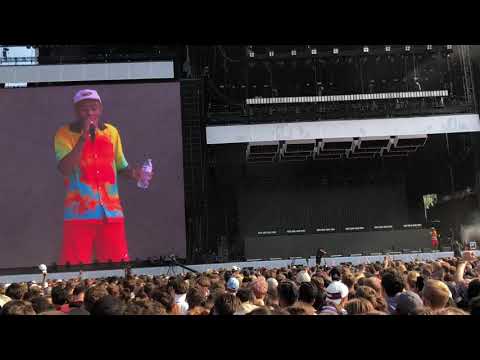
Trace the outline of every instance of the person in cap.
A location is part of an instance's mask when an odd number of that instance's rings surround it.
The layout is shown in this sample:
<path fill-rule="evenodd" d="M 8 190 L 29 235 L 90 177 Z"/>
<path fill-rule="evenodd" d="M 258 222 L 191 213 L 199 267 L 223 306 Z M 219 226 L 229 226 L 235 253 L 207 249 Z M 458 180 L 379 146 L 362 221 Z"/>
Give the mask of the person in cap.
<path fill-rule="evenodd" d="M 349 292 L 348 287 L 339 280 L 334 280 L 329 285 L 326 290 L 326 301 L 327 305 L 320 311 L 323 312 L 334 310 L 331 308 L 335 307 L 337 311 L 344 313 L 343 308 L 347 301 Z"/>
<path fill-rule="evenodd" d="M 422 309 L 423 311 L 424 306 L 423 302 L 419 295 L 412 291 L 406 291 L 396 295 L 396 305 L 395 314 L 400 315 L 414 315 L 418 314 Z"/>
<path fill-rule="evenodd" d="M 239 281 L 238 279 L 232 276 L 233 277 L 230 277 L 227 283 L 226 290 L 231 293 L 236 294 L 240 286 Z"/>
<path fill-rule="evenodd" d="M 301 270 L 297 275 L 296 277 L 296 281 L 299 285 L 305 282 L 309 283 L 311 281 L 311 277 L 310 276 L 305 270 Z"/>
<path fill-rule="evenodd" d="M 331 269 L 329 274 L 332 281 L 326 288 L 326 300 L 325 298 L 326 305 L 322 307 L 320 313 L 329 313 L 336 314 L 340 313 L 344 314 L 343 306 L 345 305 L 348 300 L 349 289 L 346 285 L 342 283 L 341 278 L 341 271 L 339 267 L 335 267 Z"/>
<path fill-rule="evenodd" d="M 143 179 L 150 181 L 152 176 L 142 171 L 140 167 L 130 167 L 123 152 L 121 139 L 117 128 L 101 120 L 103 109 L 102 101 L 97 91 L 89 89 L 77 91 L 73 99 L 76 121 L 62 126 L 57 131 L 54 137 L 54 148 L 59 172 L 63 175 L 66 192 L 64 204 L 63 243 L 59 262 L 62 266 L 67 263 L 74 264 L 91 264 L 94 247 L 98 262 L 117 262 L 129 260 L 127 242 L 125 234 L 124 216 L 118 190 L 117 175 L 121 175 L 136 181 Z"/>

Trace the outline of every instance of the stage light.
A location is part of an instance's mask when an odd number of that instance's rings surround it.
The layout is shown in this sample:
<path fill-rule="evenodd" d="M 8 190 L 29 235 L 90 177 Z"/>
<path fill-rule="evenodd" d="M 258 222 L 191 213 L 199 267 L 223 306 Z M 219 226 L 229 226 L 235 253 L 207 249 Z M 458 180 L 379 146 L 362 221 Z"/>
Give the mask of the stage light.
<path fill-rule="evenodd" d="M 375 228 L 373 229 L 377 230 L 392 229 L 393 229 L 393 226 L 391 225 L 378 225 L 373 227 Z"/>
<path fill-rule="evenodd" d="M 288 229 L 287 228 L 286 233 L 290 234 L 295 233 L 306 233 L 306 230 L 304 229 Z"/>
<path fill-rule="evenodd" d="M 257 232 L 257 235 L 272 235 L 277 234 L 277 231 L 261 231 Z"/>
<path fill-rule="evenodd" d="M 294 48 L 292 51 L 291 49 L 291 54 L 292 56 L 296 56 L 297 54 L 296 50 Z"/>
<path fill-rule="evenodd" d="M 404 223 L 403 228 L 421 228 L 422 226 L 422 224 L 405 224 Z"/>
<path fill-rule="evenodd" d="M 348 231 L 355 231 L 364 230 L 365 228 L 366 227 L 359 226 L 357 227 L 346 227 L 345 230 Z"/>
<path fill-rule="evenodd" d="M 391 46 L 385 46 L 385 50 L 386 52 L 390 52 L 391 50 Z"/>
<path fill-rule="evenodd" d="M 334 48 L 333 50 L 333 54 L 338 54 L 339 53 L 339 49 L 338 48 Z"/>
<path fill-rule="evenodd" d="M 249 51 L 248 54 L 250 58 L 254 58 L 255 54 L 253 51 Z"/>
<path fill-rule="evenodd" d="M 406 45 L 405 47 L 405 51 L 410 51 L 411 50 L 411 46 L 410 45 Z"/>
<path fill-rule="evenodd" d="M 369 51 L 369 47 L 367 46 L 366 46 L 363 48 L 363 52 L 366 53 L 370 52 Z"/>
<path fill-rule="evenodd" d="M 335 230 L 335 228 L 317 228 L 316 231 L 319 232 L 334 232 Z"/>
<path fill-rule="evenodd" d="M 269 51 L 269 56 L 272 57 L 274 56 L 274 51 L 272 50 Z"/>
<path fill-rule="evenodd" d="M 313 55 L 317 55 L 317 49 L 315 48 L 313 49 L 311 49 L 311 54 Z"/>
<path fill-rule="evenodd" d="M 432 45 L 427 45 L 427 50 L 432 50 L 433 46 L 432 48 Z"/>

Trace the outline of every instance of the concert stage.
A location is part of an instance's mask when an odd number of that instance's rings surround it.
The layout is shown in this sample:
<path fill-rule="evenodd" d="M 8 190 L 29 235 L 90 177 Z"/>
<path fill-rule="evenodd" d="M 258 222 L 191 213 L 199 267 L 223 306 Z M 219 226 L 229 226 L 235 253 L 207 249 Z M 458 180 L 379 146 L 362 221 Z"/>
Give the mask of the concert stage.
<path fill-rule="evenodd" d="M 217 269 L 232 269 L 233 265 L 242 268 L 275 268 L 291 266 L 306 265 L 307 261 L 309 266 L 316 266 L 316 261 L 315 257 L 311 257 L 307 259 L 298 258 L 294 259 L 262 260 L 252 261 L 194 265 L 188 267 L 199 272 Z M 321 265 L 334 266 L 344 263 L 349 262 L 355 265 L 362 263 L 370 263 L 378 261 L 383 261 L 385 254 L 373 256 L 357 256 L 337 257 L 333 258 L 329 257 L 322 259 Z M 431 261 L 439 258 L 452 257 L 454 252 L 433 252 L 429 253 L 419 253 L 401 254 L 389 255 L 393 260 L 412 261 L 416 260 L 427 261 Z M 164 267 L 133 268 L 131 273 L 139 275 L 152 275 L 152 276 L 164 274 L 173 275 L 185 272 L 185 269 L 178 267 Z M 0 276 L 0 283 L 26 282 L 31 281 L 41 282 L 42 275 L 39 273 L 10 275 Z M 111 276 L 124 276 L 124 269 L 110 269 L 112 270 L 85 271 L 82 278 L 103 278 Z M 59 279 L 66 280 L 79 276 L 79 272 L 60 272 L 48 274 L 48 279 Z M 476 256 L 480 256 L 480 251 L 475 251 Z"/>
<path fill-rule="evenodd" d="M 386 251 L 402 251 L 403 249 L 416 250 L 431 248 L 431 239 L 430 230 L 426 229 L 400 229 L 398 230 L 387 230 L 357 231 L 334 233 L 258 236 L 247 236 L 245 239 L 245 254 L 247 259 L 267 258 L 308 257 L 315 253 L 320 248 L 326 250 L 330 255 L 337 254 L 345 255 L 358 254 L 367 254 L 377 252 L 382 253 Z"/>

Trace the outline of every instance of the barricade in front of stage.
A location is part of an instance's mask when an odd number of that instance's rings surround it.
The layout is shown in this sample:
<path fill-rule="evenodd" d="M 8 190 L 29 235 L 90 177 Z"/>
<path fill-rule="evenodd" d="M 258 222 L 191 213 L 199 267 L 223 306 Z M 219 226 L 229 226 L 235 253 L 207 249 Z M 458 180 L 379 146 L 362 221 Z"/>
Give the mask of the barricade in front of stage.
<path fill-rule="evenodd" d="M 242 268 L 276 268 L 305 265 L 312 266 L 316 266 L 316 258 L 313 256 L 307 259 L 303 258 L 277 259 L 266 260 L 258 259 L 254 259 L 244 262 L 235 262 L 193 265 L 189 265 L 189 268 L 198 272 L 205 272 L 209 270 L 213 270 L 226 269 L 230 270 L 235 266 Z M 355 265 L 363 263 L 373 263 L 379 261 L 383 261 L 386 254 L 377 254 L 376 255 L 344 256 L 328 257 L 323 258 L 320 265 L 331 266 L 339 265 L 342 263 L 351 263 Z M 453 257 L 453 252 L 448 252 L 397 253 L 388 255 L 394 260 L 401 260 L 406 262 L 418 260 L 424 261 L 433 260 L 440 258 Z M 161 266 L 157 267 L 137 267 L 132 268 L 131 273 L 137 275 L 160 275 L 164 274 L 171 275 L 181 274 L 187 272 L 184 268 L 176 266 Z M 36 281 L 41 283 L 42 275 L 39 273 L 33 274 L 21 274 L 0 276 L 0 283 L 6 283 Z M 125 275 L 125 269 L 114 269 L 110 270 L 93 270 L 83 272 L 82 278 L 106 278 L 112 276 L 120 277 Z M 79 272 L 60 272 L 48 274 L 48 279 L 58 279 L 66 280 L 80 276 Z M 476 256 L 480 256 L 480 251 L 475 251 Z"/>

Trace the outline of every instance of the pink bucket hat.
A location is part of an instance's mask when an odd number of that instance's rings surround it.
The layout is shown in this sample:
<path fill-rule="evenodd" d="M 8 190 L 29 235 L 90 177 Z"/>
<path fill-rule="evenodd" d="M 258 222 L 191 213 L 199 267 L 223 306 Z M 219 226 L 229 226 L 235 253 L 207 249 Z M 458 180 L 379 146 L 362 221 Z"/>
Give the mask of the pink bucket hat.
<path fill-rule="evenodd" d="M 73 103 L 75 104 L 81 101 L 89 99 L 94 100 L 101 102 L 101 99 L 96 90 L 87 89 L 83 89 L 78 91 L 73 98 Z"/>

